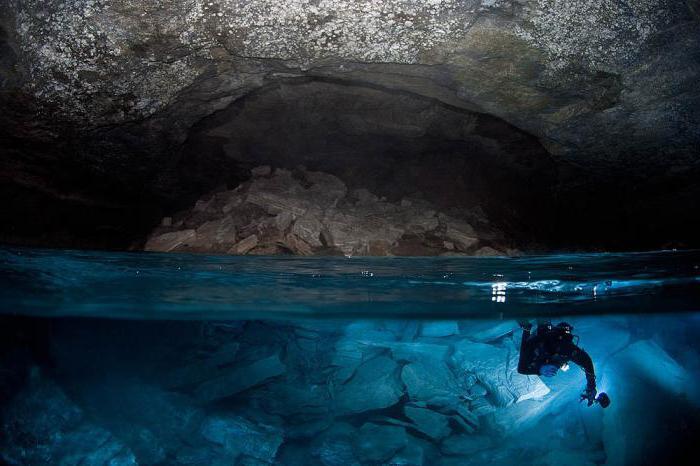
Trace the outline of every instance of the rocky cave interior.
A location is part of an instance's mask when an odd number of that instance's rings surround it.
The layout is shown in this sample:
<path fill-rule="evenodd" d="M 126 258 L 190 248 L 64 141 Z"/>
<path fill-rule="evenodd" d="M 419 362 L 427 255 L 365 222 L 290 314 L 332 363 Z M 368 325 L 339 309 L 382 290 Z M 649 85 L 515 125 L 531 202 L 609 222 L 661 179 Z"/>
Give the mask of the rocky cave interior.
<path fill-rule="evenodd" d="M 513 255 L 567 251 L 628 251 L 700 247 L 700 4 L 698 0 L 580 1 L 548 0 L 221 0 L 71 0 L 0 0 L 0 245 L 107 250 L 198 252 L 242 254 Z M 692 448 L 697 427 L 697 316 L 643 319 L 638 316 L 573 320 L 613 388 L 630 396 L 616 398 L 617 418 L 592 411 L 571 415 L 580 387 L 571 373 L 551 385 L 513 373 L 519 330 L 515 321 L 157 322 L 20 318 L 0 318 L 0 460 L 18 464 L 162 465 L 179 464 L 418 464 L 583 464 L 660 464 L 669 447 Z M 650 420 L 667 427 L 662 436 Z"/>
<path fill-rule="evenodd" d="M 697 236 L 686 214 L 697 206 L 696 185 L 685 169 L 675 178 L 628 172 L 626 167 L 587 167 L 552 155 L 539 138 L 497 117 L 404 89 L 389 88 L 366 82 L 328 78 L 303 77 L 275 79 L 192 123 L 178 142 L 158 140 L 162 147 L 151 147 L 153 137 L 142 137 L 143 128 L 107 126 L 81 134 L 61 134 L 57 142 L 49 128 L 7 127 L 2 186 L 4 198 L 2 236 L 6 242 L 35 245 L 140 250 L 149 232 L 166 217 L 191 208 L 197 200 L 221 191 L 232 190 L 251 178 L 251 170 L 262 165 L 277 169 L 319 171 L 337 176 L 351 190 L 363 189 L 390 203 L 413 199 L 428 201 L 432 207 L 484 228 L 487 239 L 500 248 L 536 252 L 555 250 L 626 250 L 679 247 L 690 247 Z M 26 109 L 7 108 L 21 114 Z"/>

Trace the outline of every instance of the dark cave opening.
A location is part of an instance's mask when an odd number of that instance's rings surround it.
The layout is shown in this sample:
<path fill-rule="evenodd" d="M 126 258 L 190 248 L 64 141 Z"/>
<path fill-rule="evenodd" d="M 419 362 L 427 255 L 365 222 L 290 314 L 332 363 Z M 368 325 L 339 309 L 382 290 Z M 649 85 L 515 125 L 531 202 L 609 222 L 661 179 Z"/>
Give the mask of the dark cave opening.
<path fill-rule="evenodd" d="M 697 230 L 683 213 L 697 208 L 698 188 L 693 173 L 686 171 L 642 179 L 630 177 L 624 167 L 608 172 L 596 171 L 549 154 L 538 138 L 494 116 L 460 108 L 412 92 L 387 89 L 367 84 L 329 79 L 305 78 L 274 81 L 232 102 L 229 106 L 204 118 L 190 128 L 183 143 L 175 143 L 155 134 L 159 127 L 133 125 L 100 128 L 84 134 L 74 131 L 5 125 L 2 137 L 7 151 L 1 167 L 0 186 L 5 202 L 1 209 L 0 241 L 13 244 L 108 249 L 141 249 L 149 233 L 165 217 L 188 208 L 210 193 L 234 188 L 250 178 L 252 168 L 262 165 L 293 170 L 301 167 L 338 176 L 350 190 L 363 188 L 392 203 L 406 198 L 426 200 L 440 210 L 486 228 L 512 246 L 528 252 L 551 250 L 627 250 L 693 246 Z"/>
<path fill-rule="evenodd" d="M 241 99 L 196 125 L 183 145 L 174 169 L 177 173 L 179 197 L 191 203 L 204 192 L 233 188 L 254 167 L 263 165 L 292 170 L 298 167 L 333 174 L 346 183 L 349 189 L 365 189 L 390 202 L 400 202 L 402 198 L 424 199 L 439 209 L 476 222 L 488 218 L 492 228 L 505 232 L 511 243 L 527 244 L 549 236 L 546 219 L 553 209 L 553 189 L 558 181 L 558 165 L 535 137 L 495 117 L 454 107 L 439 101 L 408 92 L 394 91 L 362 84 L 316 79 L 304 79 L 271 84 Z"/>

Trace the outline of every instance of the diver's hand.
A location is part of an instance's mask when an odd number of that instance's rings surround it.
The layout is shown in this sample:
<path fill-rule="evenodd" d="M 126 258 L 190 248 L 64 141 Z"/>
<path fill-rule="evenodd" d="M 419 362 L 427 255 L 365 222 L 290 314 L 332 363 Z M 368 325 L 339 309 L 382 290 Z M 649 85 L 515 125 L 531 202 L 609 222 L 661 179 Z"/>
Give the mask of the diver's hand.
<path fill-rule="evenodd" d="M 558 367 L 554 365 L 548 364 L 544 364 L 546 365 L 541 366 L 539 372 L 540 376 L 551 377 L 555 376 L 558 370 Z"/>
<path fill-rule="evenodd" d="M 587 404 L 589 407 L 593 405 L 596 399 L 597 391 L 594 387 L 588 387 L 581 395 L 580 401 L 582 401 L 587 400 Z"/>

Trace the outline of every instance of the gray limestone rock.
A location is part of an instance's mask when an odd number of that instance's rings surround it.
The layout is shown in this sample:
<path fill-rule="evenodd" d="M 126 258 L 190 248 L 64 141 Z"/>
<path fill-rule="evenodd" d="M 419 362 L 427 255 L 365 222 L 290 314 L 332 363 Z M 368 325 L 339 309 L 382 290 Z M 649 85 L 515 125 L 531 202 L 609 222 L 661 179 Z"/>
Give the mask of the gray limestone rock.
<path fill-rule="evenodd" d="M 253 234 L 243 239 L 231 247 L 228 252 L 230 254 L 245 254 L 249 252 L 257 246 L 259 242 L 258 236 L 255 234 Z"/>
<path fill-rule="evenodd" d="M 162 234 L 149 238 L 144 248 L 147 251 L 170 252 L 187 245 L 189 241 L 193 241 L 196 237 L 196 232 L 192 229 L 188 229 L 186 230 L 176 231 Z"/>

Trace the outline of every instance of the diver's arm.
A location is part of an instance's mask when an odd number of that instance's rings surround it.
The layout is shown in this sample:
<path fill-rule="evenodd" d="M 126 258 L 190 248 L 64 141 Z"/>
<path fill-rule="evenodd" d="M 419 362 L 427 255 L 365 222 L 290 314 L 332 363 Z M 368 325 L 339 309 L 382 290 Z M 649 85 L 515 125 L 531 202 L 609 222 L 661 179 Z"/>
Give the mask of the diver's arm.
<path fill-rule="evenodd" d="M 572 343 L 571 360 L 583 369 L 586 375 L 587 387 L 587 391 L 595 391 L 596 387 L 596 379 L 592 360 L 586 351 L 573 344 Z"/>

